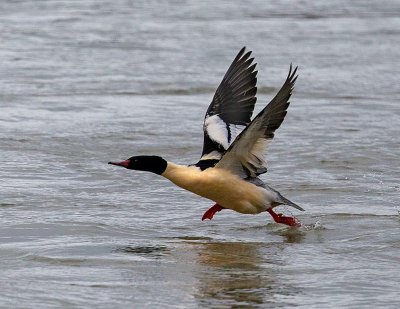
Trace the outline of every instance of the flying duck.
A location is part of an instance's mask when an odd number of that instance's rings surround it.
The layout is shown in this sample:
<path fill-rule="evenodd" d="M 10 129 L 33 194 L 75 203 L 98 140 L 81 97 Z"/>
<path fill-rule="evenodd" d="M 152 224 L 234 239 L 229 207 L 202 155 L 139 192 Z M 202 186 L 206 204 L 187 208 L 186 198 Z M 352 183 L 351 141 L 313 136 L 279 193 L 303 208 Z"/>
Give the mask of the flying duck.
<path fill-rule="evenodd" d="M 297 66 L 293 71 L 291 66 L 287 77 L 282 87 L 269 104 L 252 120 L 251 119 L 256 101 L 257 86 L 257 71 L 250 52 L 243 47 L 232 62 L 221 82 L 206 113 L 203 126 L 204 136 L 203 150 L 200 160 L 195 164 L 189 166 L 176 164 L 158 156 L 134 156 L 122 162 L 108 162 L 110 164 L 124 167 L 128 169 L 151 172 L 163 176 L 178 186 L 215 202 L 213 206 L 204 213 L 202 220 L 212 219 L 215 213 L 224 209 L 230 209 L 243 214 L 257 214 L 268 211 L 276 222 L 292 226 L 301 226 L 300 222 L 296 218 L 274 213 L 273 208 L 279 205 L 289 205 L 301 211 L 305 210 L 259 179 L 259 175 L 267 172 L 267 167 L 265 155 L 267 147 L 273 138 L 275 130 L 279 128 L 287 112 L 290 97 L 297 77 Z"/>

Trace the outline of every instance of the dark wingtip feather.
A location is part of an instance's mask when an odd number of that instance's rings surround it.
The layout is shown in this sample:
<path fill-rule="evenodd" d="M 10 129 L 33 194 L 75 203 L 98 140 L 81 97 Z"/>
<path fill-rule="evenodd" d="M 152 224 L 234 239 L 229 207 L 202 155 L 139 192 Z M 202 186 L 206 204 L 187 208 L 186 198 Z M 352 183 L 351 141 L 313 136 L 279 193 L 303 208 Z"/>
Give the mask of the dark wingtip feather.
<path fill-rule="evenodd" d="M 298 69 L 298 66 L 295 67 L 293 71 L 293 66 L 291 62 L 287 78 L 286 80 L 288 80 L 292 82 L 294 77 L 297 78 L 298 75 L 295 77 L 296 74 Z"/>
<path fill-rule="evenodd" d="M 248 69 L 249 72 L 253 72 L 257 64 L 258 63 L 255 63 L 251 65 Z M 257 72 L 259 71 L 254 71 Z M 252 59 L 254 59 L 253 57 Z"/>
<path fill-rule="evenodd" d="M 294 84 L 298 77 L 298 74 L 296 75 L 298 68 L 298 67 L 297 65 L 290 76 L 291 83 Z"/>
<path fill-rule="evenodd" d="M 246 50 L 246 46 L 243 46 L 229 67 L 215 93 L 213 99 L 206 112 L 206 117 L 213 115 L 218 115 L 225 123 L 230 124 L 246 125 L 250 122 L 256 100 L 257 87 L 256 89 L 257 78 L 256 63 L 253 64 L 254 57 L 250 57 L 253 52 Z M 213 150 L 221 151 L 221 149 L 216 147 L 213 142 L 209 137 L 207 132 L 204 134 L 203 155 Z"/>
<path fill-rule="evenodd" d="M 234 63 L 238 61 L 242 56 L 244 53 L 246 49 L 246 46 L 242 47 L 242 48 L 234 59 L 233 62 Z"/>
<path fill-rule="evenodd" d="M 250 58 L 250 57 L 252 53 L 252 51 L 249 51 L 243 55 L 239 60 L 238 62 L 241 63 L 245 63 L 243 62 L 249 61 L 250 64 L 254 58 Z"/>

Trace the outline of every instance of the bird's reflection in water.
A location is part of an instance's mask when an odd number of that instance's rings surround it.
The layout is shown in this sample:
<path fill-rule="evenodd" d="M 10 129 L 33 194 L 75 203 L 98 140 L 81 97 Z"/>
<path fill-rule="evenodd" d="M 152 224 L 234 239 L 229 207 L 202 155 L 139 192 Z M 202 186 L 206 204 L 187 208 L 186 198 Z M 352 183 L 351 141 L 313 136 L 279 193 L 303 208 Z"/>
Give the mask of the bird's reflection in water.
<path fill-rule="evenodd" d="M 287 292 L 288 287 L 279 280 L 279 264 L 283 262 L 280 257 L 282 249 L 279 244 L 251 243 L 230 243 L 204 243 L 193 245 L 198 254 L 198 263 L 200 267 L 197 277 L 198 284 L 197 291 L 195 296 L 201 306 L 222 307 L 258 307 L 262 304 L 276 304 L 276 299 L 274 299 L 276 293 L 283 294 Z"/>
<path fill-rule="evenodd" d="M 283 237 L 284 241 L 288 244 L 293 243 L 301 243 L 304 241 L 306 234 L 306 233 L 296 228 L 290 229 L 287 228 L 283 230 L 276 233 L 277 234 Z"/>

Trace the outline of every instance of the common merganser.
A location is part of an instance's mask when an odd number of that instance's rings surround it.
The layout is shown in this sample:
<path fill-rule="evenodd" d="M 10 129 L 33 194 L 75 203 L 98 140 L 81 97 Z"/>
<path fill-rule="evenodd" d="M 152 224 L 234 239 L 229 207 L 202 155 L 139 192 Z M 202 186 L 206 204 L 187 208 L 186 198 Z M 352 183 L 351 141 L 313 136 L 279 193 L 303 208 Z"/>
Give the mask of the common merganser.
<path fill-rule="evenodd" d="M 252 52 L 243 47 L 233 61 L 221 82 L 206 113 L 203 126 L 204 136 L 203 150 L 199 162 L 189 166 L 172 163 L 158 156 L 134 156 L 122 162 L 108 162 L 110 164 L 124 167 L 128 169 L 152 172 L 168 179 L 178 186 L 217 203 L 205 212 L 201 220 L 212 219 L 215 213 L 223 209 L 230 209 L 243 214 L 256 214 L 268 211 L 276 222 L 292 226 L 301 226 L 300 222 L 296 218 L 284 216 L 273 211 L 274 207 L 284 204 L 303 211 L 304 209 L 284 197 L 280 193 L 263 182 L 258 176 L 267 172 L 265 154 L 267 147 L 274 136 L 275 130 L 279 128 L 287 112 L 290 97 L 297 77 L 297 66 L 293 71 L 291 64 L 287 78 L 282 87 L 269 104 L 251 121 L 255 103 L 257 90 L 256 84 L 257 78 L 256 64 L 252 64 L 254 58 L 249 58 Z"/>

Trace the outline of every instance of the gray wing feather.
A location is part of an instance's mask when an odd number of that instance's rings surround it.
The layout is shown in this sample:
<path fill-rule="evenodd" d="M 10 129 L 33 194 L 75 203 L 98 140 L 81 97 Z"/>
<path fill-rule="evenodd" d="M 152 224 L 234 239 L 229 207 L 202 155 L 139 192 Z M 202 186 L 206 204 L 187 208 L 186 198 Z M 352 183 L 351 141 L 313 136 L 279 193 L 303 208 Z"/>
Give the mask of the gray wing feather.
<path fill-rule="evenodd" d="M 272 100 L 235 139 L 221 159 L 216 165 L 216 167 L 227 169 L 234 173 L 243 177 L 254 177 L 267 171 L 267 167 L 265 157 L 266 150 L 271 140 L 273 139 L 275 130 L 279 128 L 285 117 L 289 105 L 289 101 L 297 76 L 297 66 L 292 72 L 292 66 L 291 64 L 287 79 L 277 94 Z"/>

